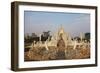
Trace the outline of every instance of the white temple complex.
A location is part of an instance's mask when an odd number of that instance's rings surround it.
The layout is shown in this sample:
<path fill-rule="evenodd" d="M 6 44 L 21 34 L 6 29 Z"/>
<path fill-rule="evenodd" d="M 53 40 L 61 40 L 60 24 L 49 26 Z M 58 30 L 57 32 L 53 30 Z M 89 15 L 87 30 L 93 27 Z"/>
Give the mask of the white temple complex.
<path fill-rule="evenodd" d="M 80 47 L 80 46 L 83 46 L 83 45 L 85 46 L 88 45 L 89 46 L 89 44 L 86 44 L 86 42 L 82 41 L 83 38 L 83 35 L 82 34 L 80 34 L 80 39 L 82 40 L 79 42 L 77 41 L 77 39 L 75 39 L 73 40 L 71 39 L 71 36 L 64 31 L 64 28 L 61 26 L 59 29 L 57 33 L 55 33 L 52 37 L 51 40 L 49 40 L 50 38 L 47 39 L 47 40 L 45 41 L 45 43 L 42 43 L 41 40 L 39 42 L 35 44 L 35 41 L 32 43 L 31 48 L 33 48 L 33 47 L 45 47 L 48 50 L 50 49 L 48 48 L 49 46 L 57 47 L 57 44 L 60 39 L 62 39 L 63 42 L 65 42 L 63 44 L 65 44 L 66 49 L 68 46 L 72 46 L 74 50 L 75 49 L 77 45 Z M 86 45 L 84 45 L 85 43 Z M 41 39 L 41 37 L 40 38 Z M 62 44 L 62 43 L 61 43 Z M 34 45 L 33 44 L 34 44 Z"/>
<path fill-rule="evenodd" d="M 83 40 L 82 39 L 83 39 L 83 35 L 81 33 L 80 36 L 80 40 L 81 38 L 80 42 L 79 43 L 77 39 L 73 39 L 72 41 L 72 38 L 69 34 L 65 32 L 63 27 L 62 26 L 58 29 L 57 34 L 56 32 L 53 36 L 52 34 L 51 41 L 49 37 L 45 42 L 43 42 L 41 41 L 41 37 L 40 35 L 40 39 L 39 37 L 40 41 L 37 42 L 37 44 L 34 40 L 33 42 L 30 49 L 26 54 L 25 56 L 29 57 L 25 60 L 34 60 L 32 61 L 41 60 L 51 60 L 66 59 L 79 59 L 90 58 L 90 42 L 86 42 Z"/>

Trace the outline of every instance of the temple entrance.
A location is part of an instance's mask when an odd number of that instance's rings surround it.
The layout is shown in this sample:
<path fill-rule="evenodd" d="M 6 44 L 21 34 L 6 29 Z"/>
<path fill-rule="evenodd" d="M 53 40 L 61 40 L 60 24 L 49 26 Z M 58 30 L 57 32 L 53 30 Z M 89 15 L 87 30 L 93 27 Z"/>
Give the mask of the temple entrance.
<path fill-rule="evenodd" d="M 65 43 L 62 36 L 64 34 L 60 34 L 59 37 L 59 39 L 57 43 L 57 48 L 58 50 L 56 54 L 56 59 L 65 59 Z"/>
<path fill-rule="evenodd" d="M 59 39 L 57 43 L 57 47 L 60 49 L 64 49 L 65 47 L 65 43 L 62 37 L 62 34 L 60 34 Z"/>

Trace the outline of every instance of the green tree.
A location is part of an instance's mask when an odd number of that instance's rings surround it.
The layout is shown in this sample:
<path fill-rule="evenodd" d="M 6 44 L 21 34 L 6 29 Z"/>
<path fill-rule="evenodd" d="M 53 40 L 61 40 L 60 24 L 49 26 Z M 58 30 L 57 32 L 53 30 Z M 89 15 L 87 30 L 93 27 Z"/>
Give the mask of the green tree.
<path fill-rule="evenodd" d="M 85 40 L 90 41 L 90 33 L 85 33 Z"/>

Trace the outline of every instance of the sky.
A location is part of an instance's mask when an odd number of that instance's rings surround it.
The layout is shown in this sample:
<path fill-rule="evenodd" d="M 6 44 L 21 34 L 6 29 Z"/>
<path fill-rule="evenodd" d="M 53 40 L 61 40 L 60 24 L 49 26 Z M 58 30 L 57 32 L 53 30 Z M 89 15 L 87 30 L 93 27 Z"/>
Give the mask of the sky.
<path fill-rule="evenodd" d="M 79 36 L 80 33 L 83 33 L 90 32 L 90 14 L 82 13 L 69 13 L 65 12 L 67 13 L 61 12 L 46 12 L 40 11 L 42 12 L 38 11 L 24 11 L 24 34 L 28 34 L 35 33 L 38 35 L 43 33 L 42 32 L 50 30 L 48 31 L 51 31 L 51 35 L 52 34 L 56 33 L 61 26 L 62 25 L 64 29 L 65 32 L 70 34 L 72 36 Z"/>

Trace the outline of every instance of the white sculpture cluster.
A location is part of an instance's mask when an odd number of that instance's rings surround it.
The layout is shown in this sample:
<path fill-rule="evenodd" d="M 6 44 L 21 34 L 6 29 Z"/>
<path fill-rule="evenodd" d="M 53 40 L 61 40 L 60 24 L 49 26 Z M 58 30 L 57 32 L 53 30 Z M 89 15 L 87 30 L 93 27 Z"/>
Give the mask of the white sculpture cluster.
<path fill-rule="evenodd" d="M 52 36 L 51 40 L 48 40 L 51 38 L 49 38 L 44 42 L 46 43 L 42 43 L 41 39 L 41 35 L 40 33 L 39 42 L 36 43 L 35 41 L 32 43 L 31 48 L 36 47 L 45 47 L 47 51 L 49 50 L 49 46 L 52 46 L 57 47 L 57 43 L 59 39 L 60 34 L 62 34 L 62 37 L 64 41 L 66 49 L 69 45 L 70 46 L 74 48 L 72 49 L 76 49 L 77 46 L 80 47 L 84 48 L 89 47 L 90 47 L 90 43 L 82 40 L 83 39 L 83 35 L 81 33 L 80 36 L 81 41 L 79 42 L 78 43 L 77 39 L 72 40 L 69 34 L 66 34 L 66 32 L 64 32 L 64 30 L 62 26 L 61 26 L 57 33 Z"/>

